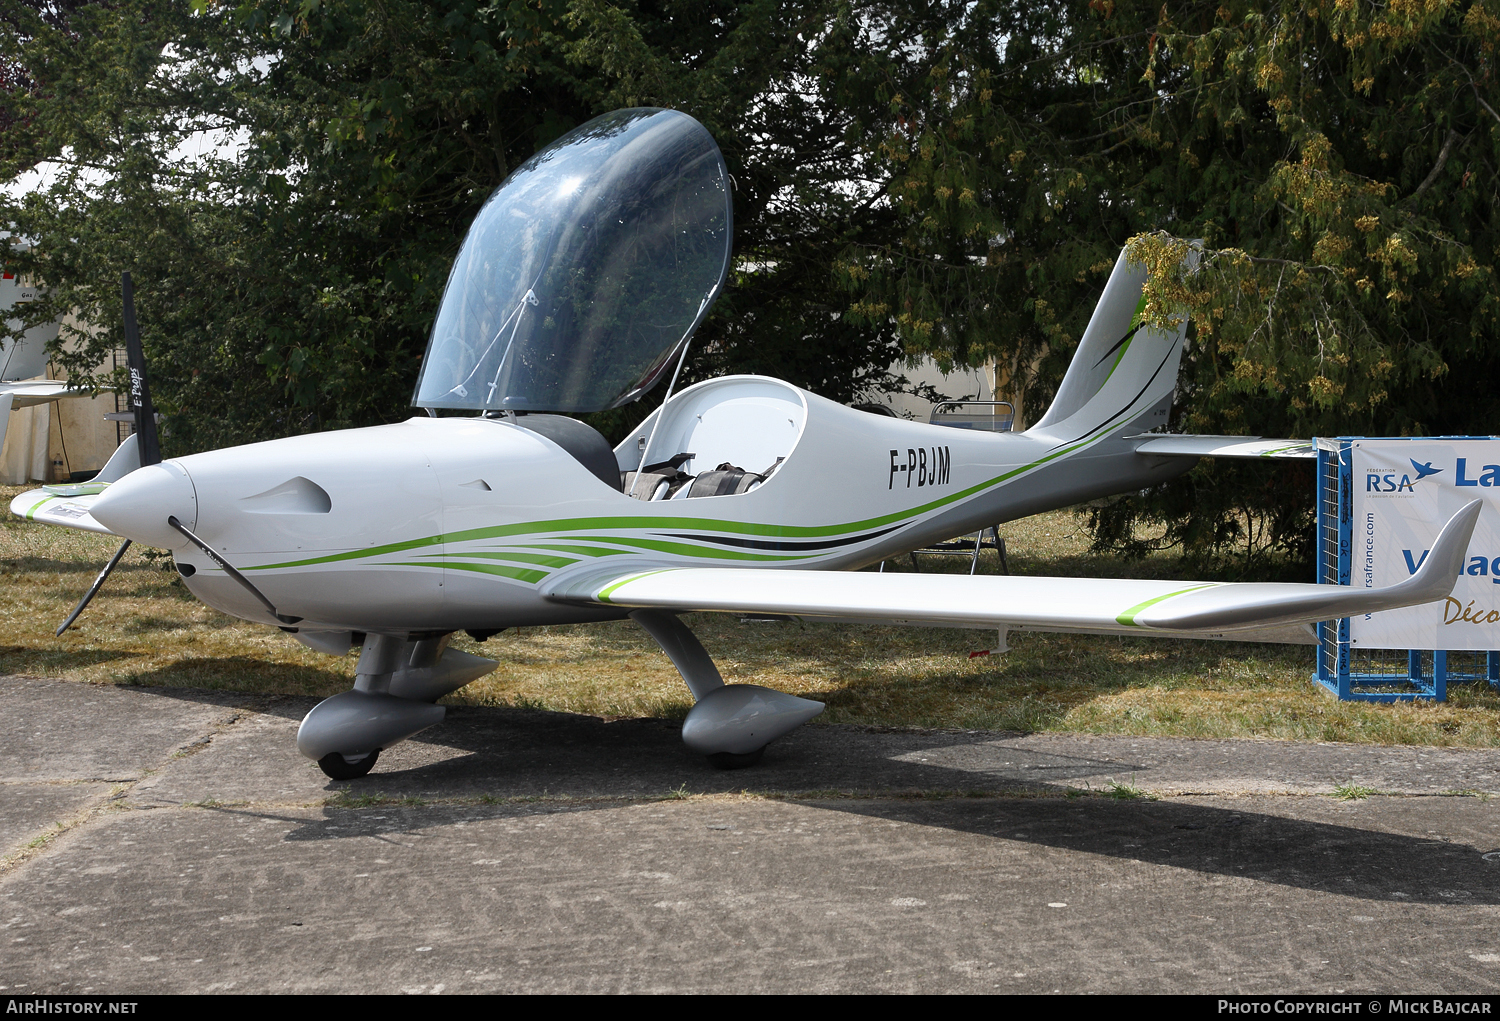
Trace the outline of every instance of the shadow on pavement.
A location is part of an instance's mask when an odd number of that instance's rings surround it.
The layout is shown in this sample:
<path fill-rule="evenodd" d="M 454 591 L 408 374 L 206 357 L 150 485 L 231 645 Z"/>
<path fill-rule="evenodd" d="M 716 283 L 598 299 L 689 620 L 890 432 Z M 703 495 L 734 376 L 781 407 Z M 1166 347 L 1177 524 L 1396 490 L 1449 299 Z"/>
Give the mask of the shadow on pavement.
<path fill-rule="evenodd" d="M 276 663 L 250 656 L 224 656 L 180 661 L 172 665 L 140 672 L 117 686 L 156 696 L 182 701 L 241 706 L 272 715 L 298 719 L 322 698 L 348 689 L 352 681 L 345 674 L 299 663 Z M 271 684 L 284 690 L 304 690 L 308 695 L 273 694 L 239 689 L 228 685 L 212 688 L 194 688 L 180 686 L 204 678 L 232 678 L 238 675 L 244 677 L 249 684 Z M 142 623 L 126 628 L 131 633 L 145 634 L 165 626 L 175 626 L 171 622 L 142 617 Z"/>
<path fill-rule="evenodd" d="M 930 806 L 849 801 L 822 805 L 833 810 L 946 828 L 1056 848 L 1191 870 L 1207 875 L 1232 876 L 1365 899 L 1444 904 L 1500 904 L 1500 863 L 1487 862 L 1481 855 L 1492 850 L 1345 825 L 1180 801 L 1122 802 L 1103 798 L 1049 799 L 991 799 L 966 805 L 952 801 L 934 811 Z"/>
<path fill-rule="evenodd" d="M 618 721 L 547 711 L 451 706 L 448 721 L 409 742 L 444 757 L 403 768 L 398 760 L 357 782 L 329 783 L 325 789 L 352 799 L 351 806 L 329 805 L 320 819 L 266 813 L 296 824 L 289 841 L 323 841 L 425 829 L 454 821 L 616 808 L 630 798 L 741 792 L 773 798 L 796 794 L 801 805 L 1054 848 L 1367 899 L 1436 904 L 1500 904 L 1500 863 L 1482 859 L 1493 848 L 1427 839 L 1333 822 L 1292 818 L 1300 802 L 1323 811 L 1326 802 L 1289 798 L 1285 815 L 1186 801 L 1119 800 L 1076 791 L 1067 781 L 1111 771 L 1149 788 L 1153 778 L 1148 766 L 1026 749 L 1019 734 L 888 731 L 839 726 L 807 726 L 772 745 L 759 767 L 740 771 L 717 771 L 682 746 L 675 721 L 643 719 Z M 277 716 L 296 720 L 317 701 L 309 698 L 238 696 Z M 161 696 L 218 702 L 224 693 L 155 689 Z M 432 795 L 476 799 L 479 804 L 423 804 Z M 255 815 L 254 809 L 213 809 Z"/>
<path fill-rule="evenodd" d="M 852 813 L 886 821 L 936 827 L 1047 848 L 1109 857 L 1368 900 L 1431 904 L 1500 905 L 1500 865 L 1485 861 L 1477 848 L 1336 824 L 1190 803 L 1123 803 L 1100 799 L 1009 798 L 959 799 L 919 801 L 876 799 L 798 802 L 820 810 Z M 243 808 L 218 807 L 211 811 L 295 824 L 286 841 L 315 842 L 367 837 L 379 840 L 454 823 L 616 809 L 618 802 L 535 802 L 498 805 L 327 807 L 320 818 Z"/>
<path fill-rule="evenodd" d="M 25 646 L 9 645 L 0 647 L 0 674 L 41 675 L 50 666 L 58 666 L 59 653 L 57 649 L 35 648 Z M 72 669 L 87 667 L 132 657 L 133 653 L 108 650 L 70 650 L 67 654 L 67 668 Z"/>

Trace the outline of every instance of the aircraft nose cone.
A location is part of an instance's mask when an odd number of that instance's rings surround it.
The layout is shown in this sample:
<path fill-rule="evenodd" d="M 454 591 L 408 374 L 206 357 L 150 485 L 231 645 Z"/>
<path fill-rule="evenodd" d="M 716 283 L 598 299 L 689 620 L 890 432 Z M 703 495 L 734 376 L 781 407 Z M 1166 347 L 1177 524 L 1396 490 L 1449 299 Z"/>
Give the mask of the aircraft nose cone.
<path fill-rule="evenodd" d="M 177 549 L 187 544 L 187 540 L 168 524 L 168 517 L 175 516 L 190 530 L 197 525 L 197 502 L 195 488 L 187 472 L 176 463 L 169 461 L 140 468 L 109 486 L 91 505 L 90 514 L 99 522 L 116 534 L 143 544 L 165 549 Z"/>

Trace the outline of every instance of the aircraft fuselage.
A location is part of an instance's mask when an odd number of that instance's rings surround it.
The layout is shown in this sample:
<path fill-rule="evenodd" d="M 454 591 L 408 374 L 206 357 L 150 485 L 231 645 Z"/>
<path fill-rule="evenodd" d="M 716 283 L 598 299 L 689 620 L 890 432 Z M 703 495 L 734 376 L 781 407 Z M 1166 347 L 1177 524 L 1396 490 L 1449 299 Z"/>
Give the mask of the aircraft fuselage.
<path fill-rule="evenodd" d="M 1193 461 L 1137 455 L 1123 435 L 1150 427 L 1139 413 L 1085 435 L 977 432 L 870 415 L 764 377 L 731 377 L 702 383 L 675 396 L 660 427 L 652 416 L 614 451 L 621 471 L 692 452 L 683 469 L 695 475 L 726 463 L 757 473 L 777 465 L 758 488 L 731 495 L 645 501 L 614 489 L 550 439 L 506 419 L 421 417 L 393 425 L 305 435 L 185 456 L 131 473 L 98 498 L 94 518 L 119 534 L 172 551 L 187 588 L 206 603 L 239 618 L 277 624 L 248 593 L 166 523 L 174 515 L 255 583 L 283 614 L 301 617 L 304 630 L 431 632 L 581 622 L 619 617 L 623 611 L 555 602 L 545 594 L 558 578 L 604 561 L 629 571 L 672 566 L 726 566 L 834 570 L 857 568 L 955 534 L 1171 478 Z"/>

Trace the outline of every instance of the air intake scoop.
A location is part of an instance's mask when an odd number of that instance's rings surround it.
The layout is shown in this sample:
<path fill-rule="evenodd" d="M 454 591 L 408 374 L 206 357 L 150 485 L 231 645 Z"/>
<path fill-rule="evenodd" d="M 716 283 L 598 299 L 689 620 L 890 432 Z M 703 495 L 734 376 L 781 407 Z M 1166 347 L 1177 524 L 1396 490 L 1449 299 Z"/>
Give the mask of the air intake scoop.
<path fill-rule="evenodd" d="M 332 507 L 331 498 L 325 490 L 307 478 L 299 476 L 258 494 L 240 500 L 241 508 L 245 513 L 260 514 L 328 514 Z"/>

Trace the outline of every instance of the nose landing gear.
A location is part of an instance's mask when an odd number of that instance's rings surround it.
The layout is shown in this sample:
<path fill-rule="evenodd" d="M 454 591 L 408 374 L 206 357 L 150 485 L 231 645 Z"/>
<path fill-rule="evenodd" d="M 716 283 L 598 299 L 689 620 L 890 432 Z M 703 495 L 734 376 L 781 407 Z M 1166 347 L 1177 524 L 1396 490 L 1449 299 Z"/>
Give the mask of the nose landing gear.
<path fill-rule="evenodd" d="M 446 636 L 412 641 L 403 636 L 367 634 L 357 668 L 355 688 L 326 699 L 310 711 L 298 729 L 298 751 L 317 762 L 324 773 L 334 780 L 352 780 L 370 773 L 381 751 L 443 720 L 446 709 L 433 703 L 445 694 L 496 668 L 494 661 L 448 649 Z"/>

